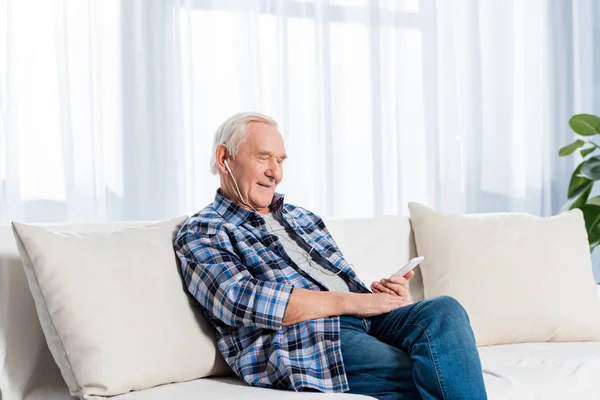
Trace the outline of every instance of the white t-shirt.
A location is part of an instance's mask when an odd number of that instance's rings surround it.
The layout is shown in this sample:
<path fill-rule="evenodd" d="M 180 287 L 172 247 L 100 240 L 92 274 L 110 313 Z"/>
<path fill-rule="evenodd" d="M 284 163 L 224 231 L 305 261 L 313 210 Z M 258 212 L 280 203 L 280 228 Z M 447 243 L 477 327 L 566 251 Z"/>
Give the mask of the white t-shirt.
<path fill-rule="evenodd" d="M 268 229 L 278 236 L 286 252 L 297 266 L 316 280 L 321 283 L 331 291 L 350 292 L 349 287 L 343 278 L 320 264 L 325 262 L 314 249 L 308 255 L 309 249 L 304 249 L 305 245 L 303 240 L 293 230 L 282 225 L 272 213 L 269 213 L 261 216 L 266 220 Z M 313 259 L 312 266 L 308 261 L 308 259 Z"/>

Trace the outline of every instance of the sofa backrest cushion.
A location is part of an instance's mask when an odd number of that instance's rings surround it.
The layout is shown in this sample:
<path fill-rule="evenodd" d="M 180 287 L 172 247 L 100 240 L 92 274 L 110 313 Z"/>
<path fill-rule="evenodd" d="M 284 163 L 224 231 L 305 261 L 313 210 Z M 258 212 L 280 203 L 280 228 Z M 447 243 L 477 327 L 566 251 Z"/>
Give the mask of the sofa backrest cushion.
<path fill-rule="evenodd" d="M 409 219 L 401 216 L 380 216 L 382 217 L 347 219 L 330 219 L 324 221 L 335 241 L 349 263 L 354 265 L 358 277 L 369 287 L 373 281 L 388 277 L 397 271 L 411 259 L 416 256 L 414 240 Z M 409 285 L 411 300 L 416 301 L 424 299 L 420 268 L 417 267 Z"/>
<path fill-rule="evenodd" d="M 110 396 L 173 382 L 178 382 L 216 375 L 228 374 L 229 370 L 215 346 L 215 331 L 202 316 L 195 300 L 189 296 L 182 282 L 172 243 L 175 234 L 187 216 L 144 227 L 122 229 L 114 232 L 76 233 L 57 233 L 32 225 L 14 224 L 15 235 L 24 264 L 27 279 L 48 346 L 72 395 L 87 398 L 91 396 Z"/>
<path fill-rule="evenodd" d="M 519 213 L 499 213 L 458 215 L 438 212 L 417 203 L 410 203 L 409 207 L 419 255 L 426 257 L 421 266 L 426 298 L 448 294 L 457 299 L 468 312 L 478 346 L 531 342 L 562 341 L 600 341 L 600 302 L 597 297 L 583 213 L 576 209 L 551 217 L 541 217 Z"/>
<path fill-rule="evenodd" d="M 0 228 L 0 390 L 4 400 L 22 400 L 32 385 L 39 380 L 41 374 L 58 378 L 60 374 L 50 352 L 42 331 L 35 307 L 33 297 L 29 289 L 22 261 L 18 251 L 11 226 L 3 224 Z M 123 228 L 145 226 L 150 222 L 126 222 L 63 224 L 44 224 L 45 228 L 53 231 L 70 232 L 109 232 Z"/>

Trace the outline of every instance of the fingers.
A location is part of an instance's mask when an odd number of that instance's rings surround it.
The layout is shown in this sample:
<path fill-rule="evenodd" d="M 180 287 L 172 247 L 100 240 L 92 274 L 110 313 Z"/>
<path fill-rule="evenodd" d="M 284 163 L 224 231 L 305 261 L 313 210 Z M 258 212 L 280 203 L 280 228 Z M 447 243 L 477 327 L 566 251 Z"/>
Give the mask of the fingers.
<path fill-rule="evenodd" d="M 395 284 L 388 281 L 385 281 L 381 282 L 380 280 L 380 284 L 388 290 L 390 290 L 392 295 L 393 294 L 397 296 L 402 296 L 403 293 L 402 290 L 403 289 L 401 285 Z"/>
<path fill-rule="evenodd" d="M 415 274 L 416 273 L 413 270 L 409 271 L 405 276 L 404 274 L 404 278 L 407 280 L 410 280 Z"/>
<path fill-rule="evenodd" d="M 371 286 L 371 288 L 374 292 L 379 293 L 386 293 L 392 295 L 397 296 L 397 293 L 378 282 L 374 281 Z"/>
<path fill-rule="evenodd" d="M 408 283 L 405 278 L 399 277 L 393 277 L 389 279 L 383 279 L 378 282 L 388 289 L 392 290 L 396 295 L 406 297 L 408 296 Z"/>
<path fill-rule="evenodd" d="M 381 293 L 387 293 L 395 296 L 408 297 L 408 289 L 401 284 L 392 282 L 388 279 L 382 279 L 380 282 L 374 281 L 371 286 L 372 290 L 376 290 Z M 398 279 L 403 279 L 402 277 Z"/>
<path fill-rule="evenodd" d="M 395 284 L 399 284 L 403 286 L 407 289 L 408 289 L 408 281 L 406 278 L 397 276 L 393 276 L 388 279 L 385 279 L 385 278 L 380 281 L 382 284 L 386 284 L 382 281 L 389 281 Z"/>

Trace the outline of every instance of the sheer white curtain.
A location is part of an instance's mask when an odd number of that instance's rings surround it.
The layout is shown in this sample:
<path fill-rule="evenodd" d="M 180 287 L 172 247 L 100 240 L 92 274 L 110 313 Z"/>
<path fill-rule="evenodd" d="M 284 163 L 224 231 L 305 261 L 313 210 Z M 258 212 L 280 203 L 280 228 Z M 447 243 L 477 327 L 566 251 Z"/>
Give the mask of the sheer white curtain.
<path fill-rule="evenodd" d="M 408 201 L 419 201 L 445 211 L 468 212 L 514 210 L 546 215 L 557 212 L 563 202 L 570 173 L 576 161 L 559 159 L 557 149 L 573 140 L 566 121 L 574 112 L 600 112 L 600 7 L 594 0 L 328 0 L 0 0 L 0 222 L 163 218 L 195 212 L 211 201 L 219 180 L 208 173 L 213 131 L 223 119 L 240 110 L 255 110 L 271 115 L 279 122 L 289 154 L 280 190 L 292 202 L 328 217 L 361 217 L 390 214 L 406 214 Z"/>

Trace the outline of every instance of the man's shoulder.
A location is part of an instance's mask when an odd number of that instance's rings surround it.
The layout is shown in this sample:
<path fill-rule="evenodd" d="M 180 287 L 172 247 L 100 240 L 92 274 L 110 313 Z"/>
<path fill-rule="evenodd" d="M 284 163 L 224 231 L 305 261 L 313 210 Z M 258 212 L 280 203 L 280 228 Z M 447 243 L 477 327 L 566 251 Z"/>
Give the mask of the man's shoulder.
<path fill-rule="evenodd" d="M 295 220 L 301 222 L 310 222 L 315 223 L 319 225 L 323 223 L 322 218 L 317 214 L 303 207 L 287 203 L 283 204 L 284 213 L 291 217 Z"/>
<path fill-rule="evenodd" d="M 214 235 L 218 235 L 223 228 L 230 223 L 212 207 L 211 203 L 201 210 L 187 219 L 180 229 L 177 238 L 190 234 Z"/>

